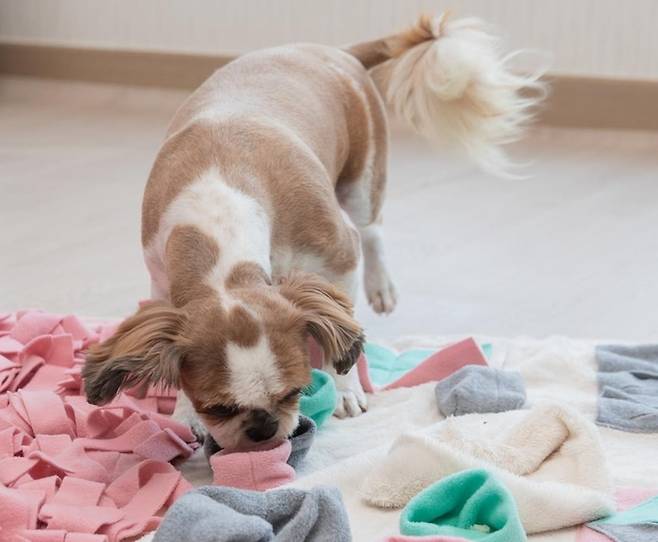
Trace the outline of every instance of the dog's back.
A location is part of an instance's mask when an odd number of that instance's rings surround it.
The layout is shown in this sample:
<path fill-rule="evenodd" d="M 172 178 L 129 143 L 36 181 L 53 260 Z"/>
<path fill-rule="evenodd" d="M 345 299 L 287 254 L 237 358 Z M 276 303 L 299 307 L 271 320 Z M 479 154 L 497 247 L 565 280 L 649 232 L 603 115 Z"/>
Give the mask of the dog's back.
<path fill-rule="evenodd" d="M 351 134 L 350 126 L 362 122 L 367 100 L 379 100 L 379 95 L 366 69 L 355 57 L 339 49 L 315 44 L 296 44 L 261 50 L 242 56 L 218 70 L 191 95 L 177 112 L 169 127 L 168 137 L 194 122 L 210 122 L 214 124 L 236 125 L 237 129 L 248 135 L 261 123 L 265 130 L 280 130 L 280 136 L 294 145 L 304 145 L 319 159 L 332 179 L 337 179 L 349 156 L 352 144 L 351 138 L 362 134 Z M 240 121 L 245 121 L 250 128 L 240 129 Z"/>

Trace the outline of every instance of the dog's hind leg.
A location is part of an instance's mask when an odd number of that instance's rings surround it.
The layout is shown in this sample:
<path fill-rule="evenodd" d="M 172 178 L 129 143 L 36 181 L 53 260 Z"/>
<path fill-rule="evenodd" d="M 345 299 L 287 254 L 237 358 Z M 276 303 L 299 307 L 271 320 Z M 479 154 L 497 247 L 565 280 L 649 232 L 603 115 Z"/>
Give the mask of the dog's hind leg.
<path fill-rule="evenodd" d="M 362 246 L 364 262 L 364 286 L 367 298 L 374 311 L 380 314 L 387 314 L 393 311 L 397 302 L 397 294 L 386 265 L 381 226 L 381 217 L 376 222 L 359 229 Z"/>
<path fill-rule="evenodd" d="M 360 167 L 348 167 L 346 173 L 339 181 L 336 188 L 337 197 L 341 206 L 359 232 L 363 259 L 364 287 L 368 301 L 376 313 L 385 314 L 392 312 L 396 305 L 397 299 L 396 291 L 387 269 L 382 229 L 382 210 L 386 188 L 387 146 L 387 127 L 385 113 L 382 103 L 372 82 L 365 86 L 363 96 L 368 129 L 367 140 L 356 146 L 360 151 L 354 158 Z"/>

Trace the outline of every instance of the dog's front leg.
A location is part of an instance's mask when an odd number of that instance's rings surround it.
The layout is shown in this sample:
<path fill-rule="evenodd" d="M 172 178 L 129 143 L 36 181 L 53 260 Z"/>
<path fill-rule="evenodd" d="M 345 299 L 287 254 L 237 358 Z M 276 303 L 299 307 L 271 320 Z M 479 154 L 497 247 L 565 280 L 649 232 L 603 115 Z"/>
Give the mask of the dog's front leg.
<path fill-rule="evenodd" d="M 334 414 L 337 418 L 354 417 L 359 415 L 367 410 L 367 398 L 359 379 L 358 369 L 355 364 L 346 375 L 342 375 L 338 374 L 333 366 L 327 365 L 324 369 L 332 376 L 335 382 L 337 391 L 337 405 Z"/>
<path fill-rule="evenodd" d="M 333 415 L 339 418 L 354 417 L 358 416 L 367 410 L 367 398 L 359 379 L 357 364 L 355 363 L 348 373 L 342 375 L 338 373 L 333 365 L 325 361 L 322 368 L 333 377 L 336 386 L 337 394 L 337 405 Z M 342 275 L 334 281 L 342 290 L 348 294 L 354 304 L 357 294 L 359 282 L 358 276 L 355 270 Z"/>

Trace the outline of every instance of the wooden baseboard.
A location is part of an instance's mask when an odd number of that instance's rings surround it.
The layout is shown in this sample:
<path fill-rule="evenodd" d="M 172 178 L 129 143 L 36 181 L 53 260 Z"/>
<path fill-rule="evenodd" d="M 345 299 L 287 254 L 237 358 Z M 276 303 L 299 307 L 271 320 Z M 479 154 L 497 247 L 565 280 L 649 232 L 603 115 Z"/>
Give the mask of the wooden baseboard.
<path fill-rule="evenodd" d="M 613 129 L 658 130 L 658 81 L 650 80 L 632 80 L 559 75 L 547 76 L 550 87 L 550 93 L 539 116 L 539 123 L 557 126 Z"/>
<path fill-rule="evenodd" d="M 230 56 L 148 51 L 131 51 L 10 43 L 0 43 L 0 74 L 5 74 L 106 83 L 184 89 L 193 89 L 219 67 L 231 60 Z M 539 115 L 539 122 L 546 125 L 576 127 L 618 129 L 658 130 L 658 81 L 571 76 L 554 74 L 547 78 L 552 89 Z"/>
<path fill-rule="evenodd" d="M 199 85 L 214 71 L 232 59 L 228 56 L 162 52 L 154 51 L 137 51 L 98 49 L 10 43 L 0 43 L 0 73 L 22 76 L 30 76 L 91 82 L 184 89 L 193 89 Z"/>

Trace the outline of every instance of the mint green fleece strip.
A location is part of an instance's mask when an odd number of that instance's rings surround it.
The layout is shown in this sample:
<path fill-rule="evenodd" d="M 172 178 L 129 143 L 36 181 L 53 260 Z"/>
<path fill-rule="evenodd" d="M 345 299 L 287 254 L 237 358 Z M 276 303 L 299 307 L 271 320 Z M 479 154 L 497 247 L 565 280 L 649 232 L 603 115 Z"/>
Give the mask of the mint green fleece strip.
<path fill-rule="evenodd" d="M 514 499 L 505 487 L 486 469 L 471 469 L 454 474 L 435 483 L 412 498 L 402 512 L 400 519 L 400 530 L 402 534 L 414 536 L 450 536 L 485 542 L 527 542 L 526 534 L 521 524 Z"/>
<path fill-rule="evenodd" d="M 593 522 L 593 524 L 606 524 L 625 525 L 645 523 L 658 523 L 658 495 L 643 502 L 632 508 L 612 515 Z"/>
<path fill-rule="evenodd" d="M 300 412 L 314 421 L 318 428 L 332 415 L 336 407 L 337 398 L 337 394 L 333 378 L 329 374 L 317 369 L 312 369 L 312 379 L 311 384 L 302 390 L 302 395 L 300 399 Z"/>
<path fill-rule="evenodd" d="M 416 348 L 404 351 L 398 354 L 386 347 L 373 343 L 366 343 L 364 346 L 364 352 L 368 361 L 368 369 L 371 382 L 377 387 L 383 387 L 397 380 L 414 368 L 437 351 L 437 349 Z M 490 358 L 493 350 L 491 343 L 485 343 L 480 345 L 486 358 Z"/>

